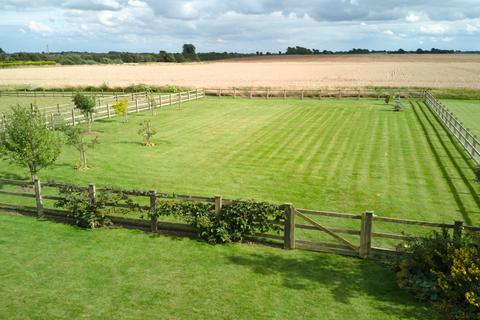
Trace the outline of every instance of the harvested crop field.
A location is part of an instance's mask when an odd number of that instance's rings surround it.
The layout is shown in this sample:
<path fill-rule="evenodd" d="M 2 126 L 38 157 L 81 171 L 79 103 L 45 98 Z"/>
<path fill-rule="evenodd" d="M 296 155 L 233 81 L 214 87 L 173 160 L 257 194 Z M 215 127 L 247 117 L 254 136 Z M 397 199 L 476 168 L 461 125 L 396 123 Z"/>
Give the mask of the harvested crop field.
<path fill-rule="evenodd" d="M 372 54 L 368 55 L 296 56 L 274 56 L 252 57 L 204 63 L 171 64 L 167 63 L 116 65 L 99 65 L 65 66 L 6 69 L 0 70 L 0 85 L 22 85 L 26 84 L 39 87 L 57 86 L 100 85 L 105 83 L 111 86 L 125 86 L 134 83 L 142 83 L 156 85 L 174 84 L 180 86 L 212 88 L 249 87 L 265 87 L 289 89 L 309 89 L 323 87 L 358 87 L 369 86 L 453 88 L 480 88 L 480 55 L 459 54 L 455 55 L 399 55 Z"/>

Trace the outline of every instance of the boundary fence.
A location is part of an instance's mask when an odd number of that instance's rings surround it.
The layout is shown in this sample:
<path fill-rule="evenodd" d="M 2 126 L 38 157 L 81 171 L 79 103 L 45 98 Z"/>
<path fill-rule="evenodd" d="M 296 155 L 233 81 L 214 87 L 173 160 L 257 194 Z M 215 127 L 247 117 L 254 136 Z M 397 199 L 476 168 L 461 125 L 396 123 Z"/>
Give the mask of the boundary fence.
<path fill-rule="evenodd" d="M 265 241 L 272 241 L 278 245 L 282 245 L 286 249 L 303 249 L 359 257 L 365 259 L 399 254 L 401 251 L 372 246 L 372 238 L 380 238 L 397 240 L 399 246 L 403 241 L 414 239 L 420 235 L 413 234 L 396 234 L 379 232 L 374 229 L 375 222 L 383 222 L 401 225 L 412 225 L 429 228 L 453 230 L 454 236 L 459 236 L 464 232 L 480 232 L 480 226 L 465 226 L 462 221 L 456 221 L 452 224 L 394 218 L 378 216 L 371 212 L 367 211 L 360 214 L 353 214 L 332 212 L 295 208 L 294 204 L 286 203 L 281 206 L 285 212 L 285 219 L 280 224 L 284 226 L 279 234 L 257 234 L 255 239 Z M 43 188 L 55 188 L 66 185 L 61 183 L 49 182 L 42 184 L 38 179 L 33 182 L 16 180 L 0 179 L 1 185 L 17 186 L 21 190 L 13 191 L 0 190 L 0 195 L 31 198 L 35 199 L 35 206 L 29 206 L 0 202 L 0 210 L 17 212 L 69 222 L 74 221 L 68 217 L 68 211 L 49 208 L 44 207 L 44 200 L 62 200 L 61 196 L 44 194 Z M 144 191 L 127 191 L 113 188 L 103 189 L 97 189 L 94 183 L 87 186 L 74 186 L 78 189 L 88 191 L 90 201 L 95 201 L 98 192 L 106 192 L 116 194 L 121 194 L 143 198 L 148 205 L 138 206 L 144 210 L 156 210 L 157 199 L 171 199 L 179 201 L 194 201 L 214 203 L 216 213 L 220 212 L 221 208 L 229 205 L 235 201 L 216 196 L 210 197 L 160 193 L 154 190 Z M 185 223 L 176 223 L 165 221 L 159 221 L 153 218 L 149 220 L 116 216 L 107 216 L 115 225 L 155 232 L 166 231 L 186 233 L 190 235 L 195 234 L 195 228 Z M 351 219 L 360 221 L 360 228 L 336 228 L 324 225 L 327 217 L 331 219 Z M 296 236 L 298 230 L 311 230 L 328 235 L 330 241 L 308 241 L 300 239 Z M 343 236 L 345 234 L 359 237 L 357 242 Z M 121 204 L 112 204 L 113 207 L 127 208 L 129 207 Z"/>
<path fill-rule="evenodd" d="M 445 127 L 456 139 L 470 158 L 480 167 L 480 140 L 466 128 L 450 111 L 429 92 L 425 92 L 425 101 L 427 105 Z"/>
<path fill-rule="evenodd" d="M 92 121 L 114 117 L 116 114 L 112 107 L 116 103 L 124 99 L 128 99 L 128 109 L 127 114 L 135 113 L 149 110 L 153 110 L 164 107 L 199 99 L 205 96 L 203 88 L 195 90 L 168 94 L 156 94 L 144 92 L 133 93 L 118 95 L 113 95 L 101 97 L 97 97 L 95 110 L 91 119 Z M 53 128 L 57 125 L 65 124 L 74 125 L 82 122 L 86 122 L 84 115 L 72 103 L 60 105 L 44 107 L 40 110 L 45 118 L 45 123 Z M 4 119 L 0 119 L 1 124 Z"/>
<path fill-rule="evenodd" d="M 356 89 L 311 89 L 307 90 L 297 89 L 267 89 L 251 88 L 247 89 L 243 88 L 239 88 L 219 89 L 211 88 L 209 89 L 205 89 L 205 95 L 210 96 L 227 96 L 235 98 L 238 97 L 259 98 L 269 99 L 270 98 L 281 98 L 285 99 L 290 98 L 298 98 L 302 99 L 307 98 L 315 98 L 319 99 L 324 98 L 378 98 L 376 99 L 384 98 L 388 95 L 393 96 L 399 96 L 402 98 L 424 98 L 424 91 L 418 90 L 394 89 L 381 89 L 383 90 L 366 88 Z"/>

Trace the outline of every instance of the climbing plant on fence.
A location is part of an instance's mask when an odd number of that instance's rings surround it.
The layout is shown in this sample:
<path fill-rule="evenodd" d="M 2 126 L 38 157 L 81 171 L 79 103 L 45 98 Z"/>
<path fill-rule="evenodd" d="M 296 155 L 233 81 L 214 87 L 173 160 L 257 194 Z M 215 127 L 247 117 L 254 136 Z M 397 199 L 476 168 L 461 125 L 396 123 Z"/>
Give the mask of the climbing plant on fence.
<path fill-rule="evenodd" d="M 214 204 L 189 201 L 180 202 L 172 200 L 161 200 L 157 202 L 156 209 L 147 214 L 150 218 L 157 219 L 161 216 L 174 216 L 183 219 L 194 227 L 197 231 L 199 237 L 212 244 L 219 243 L 236 242 L 244 240 L 249 237 L 253 237 L 257 233 L 262 233 L 282 230 L 280 222 L 284 217 L 284 211 L 277 205 L 264 202 L 256 202 L 251 200 L 245 201 L 234 201 L 229 205 L 223 206 L 219 213 L 214 212 Z"/>
<path fill-rule="evenodd" d="M 68 185 L 58 186 L 59 194 L 62 198 L 55 203 L 55 207 L 62 208 L 67 210 L 67 216 L 74 219 L 76 224 L 81 227 L 93 229 L 99 227 L 111 225 L 111 221 L 108 217 L 109 214 L 118 213 L 126 213 L 130 211 L 138 209 L 138 205 L 134 203 L 128 195 L 121 193 L 117 193 L 101 192 L 97 194 L 94 190 Z M 124 204 L 125 208 L 118 208 L 119 204 Z"/>

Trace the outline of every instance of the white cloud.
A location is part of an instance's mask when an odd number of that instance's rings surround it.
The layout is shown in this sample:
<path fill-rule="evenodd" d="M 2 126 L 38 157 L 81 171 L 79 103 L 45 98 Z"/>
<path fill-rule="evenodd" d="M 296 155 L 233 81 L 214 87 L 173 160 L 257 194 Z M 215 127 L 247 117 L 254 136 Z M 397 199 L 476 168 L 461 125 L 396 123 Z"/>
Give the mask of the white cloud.
<path fill-rule="evenodd" d="M 447 25 L 437 23 L 437 24 L 430 23 L 420 27 L 420 31 L 423 33 L 428 34 L 438 35 L 445 34 L 449 29 Z"/>
<path fill-rule="evenodd" d="M 54 31 L 51 27 L 45 24 L 35 21 L 31 20 L 28 24 L 28 27 L 31 31 L 39 33 L 49 33 Z"/>
<path fill-rule="evenodd" d="M 417 13 L 413 12 L 411 12 L 406 16 L 405 20 L 408 22 L 416 22 L 420 21 L 421 17 Z"/>

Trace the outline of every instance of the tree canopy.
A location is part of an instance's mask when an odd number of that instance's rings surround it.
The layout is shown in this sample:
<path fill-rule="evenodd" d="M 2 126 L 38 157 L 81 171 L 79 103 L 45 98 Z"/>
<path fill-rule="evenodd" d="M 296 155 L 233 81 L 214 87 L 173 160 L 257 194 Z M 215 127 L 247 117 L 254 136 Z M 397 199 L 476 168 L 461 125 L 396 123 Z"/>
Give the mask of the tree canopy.
<path fill-rule="evenodd" d="M 0 156 L 9 160 L 15 164 L 27 167 L 31 175 L 32 179 L 35 179 L 39 170 L 52 165 L 57 159 L 60 154 L 62 146 L 64 142 L 62 135 L 57 132 L 49 130 L 46 126 L 42 116 L 38 110 L 20 106 L 12 108 L 12 113 L 6 116 L 0 134 Z"/>

